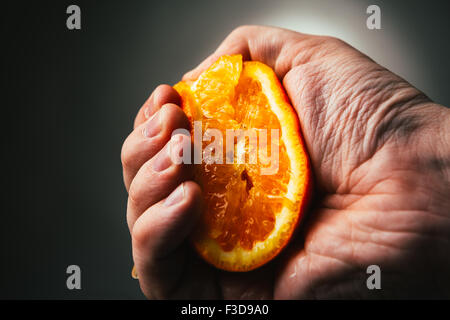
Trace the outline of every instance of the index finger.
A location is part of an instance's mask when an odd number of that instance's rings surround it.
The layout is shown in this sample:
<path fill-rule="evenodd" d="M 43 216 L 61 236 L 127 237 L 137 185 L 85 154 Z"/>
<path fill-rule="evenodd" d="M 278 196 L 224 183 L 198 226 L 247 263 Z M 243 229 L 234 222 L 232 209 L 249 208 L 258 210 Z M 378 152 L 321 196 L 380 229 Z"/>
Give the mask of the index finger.
<path fill-rule="evenodd" d="M 310 58 L 312 54 L 311 50 L 304 50 L 317 45 L 322 37 L 300 33 L 285 29 L 273 27 L 259 26 L 241 26 L 232 31 L 221 44 L 214 53 L 207 58 L 198 66 L 183 76 L 183 80 L 196 80 L 201 73 L 214 63 L 217 59 L 223 55 L 241 54 L 244 60 L 256 60 L 264 63 L 272 68 L 280 79 L 287 73 L 294 63 L 299 64 L 304 63 Z M 299 56 L 290 54 L 298 52 Z M 287 51 L 290 55 L 286 56 Z"/>

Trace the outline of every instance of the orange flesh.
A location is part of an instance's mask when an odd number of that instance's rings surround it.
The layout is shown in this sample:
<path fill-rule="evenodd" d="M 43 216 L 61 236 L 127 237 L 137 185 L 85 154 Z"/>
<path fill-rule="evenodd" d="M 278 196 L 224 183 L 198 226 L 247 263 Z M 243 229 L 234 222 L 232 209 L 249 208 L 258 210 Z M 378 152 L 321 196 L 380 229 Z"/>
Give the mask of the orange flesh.
<path fill-rule="evenodd" d="M 201 180 L 206 189 L 207 209 L 204 217 L 206 225 L 210 226 L 210 236 L 217 241 L 224 251 L 231 251 L 238 243 L 243 249 L 251 250 L 255 242 L 264 241 L 273 229 L 275 222 L 275 214 L 282 205 L 284 199 L 276 197 L 286 192 L 287 181 L 283 177 L 283 172 L 289 170 L 288 166 L 279 170 L 279 174 L 274 176 L 261 176 L 259 164 L 242 164 L 238 165 L 232 164 L 219 165 L 211 164 L 202 164 L 202 171 L 203 175 Z M 236 111 L 230 118 L 236 121 L 235 126 L 240 129 L 265 129 L 267 124 L 260 120 L 270 121 L 269 128 L 281 128 L 278 120 L 269 109 L 267 99 L 261 92 L 260 84 L 250 79 L 241 81 L 236 89 L 236 95 L 232 105 Z M 289 161 L 282 161 L 286 154 L 281 143 L 280 162 L 288 165 Z M 203 120 L 206 125 L 214 121 L 204 117 Z M 214 123 L 215 127 L 221 130 L 220 123 Z M 269 202 L 268 199 L 273 195 L 273 200 Z M 237 163 L 237 151 L 234 156 Z M 205 147 L 210 142 L 203 142 Z M 221 133 L 225 135 L 225 129 Z M 270 154 L 270 145 L 268 153 Z"/>
<path fill-rule="evenodd" d="M 281 141 L 280 164 L 285 166 L 279 168 L 278 175 L 260 175 L 260 164 L 202 164 L 200 182 L 204 186 L 206 203 L 205 225 L 209 226 L 209 236 L 215 239 L 224 251 L 231 251 L 238 243 L 243 249 L 251 250 L 255 242 L 264 241 L 273 229 L 275 222 L 275 215 L 283 205 L 283 197 L 279 196 L 286 193 L 286 187 L 289 177 L 286 173 L 289 169 L 289 161 L 285 160 L 286 154 L 283 143 Z M 236 89 L 236 93 L 232 103 L 235 112 L 230 112 L 227 123 L 237 129 L 264 129 L 268 127 L 272 129 L 280 129 L 279 122 L 270 109 L 266 97 L 262 94 L 260 84 L 251 79 L 241 79 Z M 210 126 L 221 130 L 224 137 L 226 128 L 217 120 L 203 117 L 202 121 L 206 127 Z M 237 163 L 237 152 L 234 152 L 234 163 Z M 204 148 L 211 142 L 203 142 Z M 268 155 L 272 152 L 268 143 Z M 268 132 L 268 141 L 270 142 L 270 136 Z M 248 150 L 248 141 L 245 148 Z"/>
<path fill-rule="evenodd" d="M 209 262 L 223 269 L 233 271 L 245 271 L 250 270 L 270 260 L 284 247 L 291 236 L 303 208 L 309 197 L 310 181 L 309 163 L 304 148 L 295 113 L 286 98 L 281 85 L 271 69 L 257 62 L 243 62 L 240 55 L 222 57 L 199 77 L 195 82 L 179 82 L 174 87 L 181 95 L 183 109 L 192 122 L 201 120 L 203 136 L 207 129 L 219 129 L 223 137 L 222 154 L 223 164 L 204 163 L 195 166 L 195 180 L 202 186 L 205 208 L 198 230 L 194 236 L 194 242 L 199 253 Z M 250 129 L 254 131 L 258 142 L 256 162 L 249 163 L 249 139 L 245 138 L 245 143 L 234 141 L 234 151 L 233 164 L 226 164 L 226 145 L 227 129 Z M 279 107 L 276 115 L 254 70 L 266 73 L 275 93 L 272 97 Z M 262 170 L 271 166 L 272 143 L 278 150 L 278 171 L 270 175 L 261 174 Z M 262 147 L 260 143 L 265 130 L 267 137 L 267 147 Z M 201 142 L 203 153 L 214 140 Z M 279 135 L 278 139 L 272 138 L 271 129 L 278 129 Z M 284 143 L 285 139 L 290 140 L 291 154 Z M 245 155 L 244 163 L 239 162 L 238 155 Z M 280 220 L 285 222 L 277 224 L 277 217 L 284 212 Z M 218 247 L 210 243 L 207 238 L 214 240 Z M 280 126 L 280 115 L 285 122 Z M 240 250 L 252 252 L 249 256 Z M 293 168 L 291 161 L 296 161 Z M 263 246 L 255 247 L 263 242 Z"/>

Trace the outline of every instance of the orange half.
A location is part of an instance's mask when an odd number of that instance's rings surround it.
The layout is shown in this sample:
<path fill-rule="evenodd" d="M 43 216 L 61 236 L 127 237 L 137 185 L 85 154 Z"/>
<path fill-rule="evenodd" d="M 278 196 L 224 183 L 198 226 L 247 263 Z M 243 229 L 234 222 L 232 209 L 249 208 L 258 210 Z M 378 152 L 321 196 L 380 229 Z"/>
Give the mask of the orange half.
<path fill-rule="evenodd" d="M 182 98 L 182 107 L 193 125 L 197 122 L 196 131 L 201 127 L 203 156 L 210 155 L 195 167 L 195 179 L 203 189 L 205 209 L 197 229 L 192 238 L 196 250 L 208 262 L 218 268 L 230 271 L 247 271 L 252 270 L 270 261 L 286 246 L 306 208 L 311 192 L 312 184 L 310 164 L 301 134 L 297 115 L 290 104 L 282 86 L 272 69 L 263 63 L 253 61 L 243 62 L 241 54 L 221 57 L 195 81 L 184 81 L 177 83 L 174 87 Z M 257 138 L 256 150 L 250 142 L 250 135 L 230 140 L 230 144 L 226 143 L 227 130 L 253 132 Z M 221 144 L 208 133 L 210 129 L 220 130 L 224 138 Z M 213 152 L 209 148 L 212 142 L 218 142 Z M 229 152 L 231 142 L 234 153 Z M 250 160 L 252 151 L 256 158 Z M 222 155 L 223 163 L 217 161 Z"/>

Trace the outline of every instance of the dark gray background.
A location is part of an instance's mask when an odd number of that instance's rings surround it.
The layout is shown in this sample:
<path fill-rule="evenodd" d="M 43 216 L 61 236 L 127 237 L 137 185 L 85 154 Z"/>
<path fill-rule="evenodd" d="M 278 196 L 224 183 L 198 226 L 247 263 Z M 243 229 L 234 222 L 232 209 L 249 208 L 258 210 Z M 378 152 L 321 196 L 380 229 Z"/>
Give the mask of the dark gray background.
<path fill-rule="evenodd" d="M 125 221 L 126 194 L 122 184 L 120 154 L 121 144 L 130 131 L 135 113 L 158 83 L 173 84 L 211 52 L 234 27 L 243 24 L 262 24 L 286 27 L 309 33 L 326 34 L 340 37 L 403 77 L 441 104 L 450 106 L 450 93 L 448 80 L 450 48 L 448 39 L 450 33 L 449 6 L 446 1 L 264 1 L 217 1 L 40 1 L 32 4 L 8 5 L 2 8 L 3 51 L 6 55 L 2 62 L 3 95 L 2 99 L 3 141 L 3 206 L 0 227 L 1 268 L 0 277 L 0 298 L 142 298 L 137 282 L 130 278 L 132 263 L 129 236 Z M 66 30 L 66 7 L 72 3 L 80 5 L 82 12 L 82 31 Z M 82 268 L 82 291 L 66 290 L 66 266 L 76 264 Z M 378 4 L 382 11 L 382 30 L 371 31 L 366 28 L 366 9 L 369 4 Z"/>

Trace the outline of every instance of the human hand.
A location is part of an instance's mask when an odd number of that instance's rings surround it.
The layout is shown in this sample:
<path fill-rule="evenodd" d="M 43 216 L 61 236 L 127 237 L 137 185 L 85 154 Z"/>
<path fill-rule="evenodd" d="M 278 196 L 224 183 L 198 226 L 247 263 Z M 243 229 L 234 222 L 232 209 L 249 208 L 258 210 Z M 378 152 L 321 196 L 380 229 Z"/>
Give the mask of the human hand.
<path fill-rule="evenodd" d="M 426 96 L 406 82 L 342 41 L 332 38 L 307 35 L 277 28 L 246 26 L 234 30 L 212 56 L 191 72 L 185 75 L 185 79 L 194 79 L 219 57 L 225 54 L 242 54 L 246 60 L 258 60 L 272 67 L 284 86 L 298 115 L 314 171 L 317 189 L 314 205 L 303 226 L 300 234 L 276 260 L 261 268 L 245 274 L 224 272 L 213 268 L 202 261 L 190 250 L 186 240 L 201 210 L 201 190 L 191 179 L 192 169 L 187 164 L 176 165 L 163 161 L 168 168 L 159 172 L 152 169 L 154 164 L 166 150 L 172 129 L 189 127 L 187 119 L 178 107 L 179 97 L 170 86 L 159 86 L 138 113 L 134 130 L 124 144 L 122 152 L 125 184 L 129 193 L 127 217 L 133 241 L 133 255 L 142 291 L 150 298 L 301 298 L 439 297 L 449 296 L 450 281 L 447 271 L 450 266 L 450 168 L 450 116 L 448 110 L 431 102 Z M 371 290 L 366 287 L 366 268 L 373 264 L 381 266 L 382 290 Z M 158 135 L 147 137 L 142 133 L 159 115 L 163 121 Z M 164 205 L 164 201 L 175 188 L 179 192 L 183 181 L 183 197 L 169 206 Z M 174 145 L 190 142 L 179 136 Z M 159 108 L 158 116 L 148 119 Z"/>

